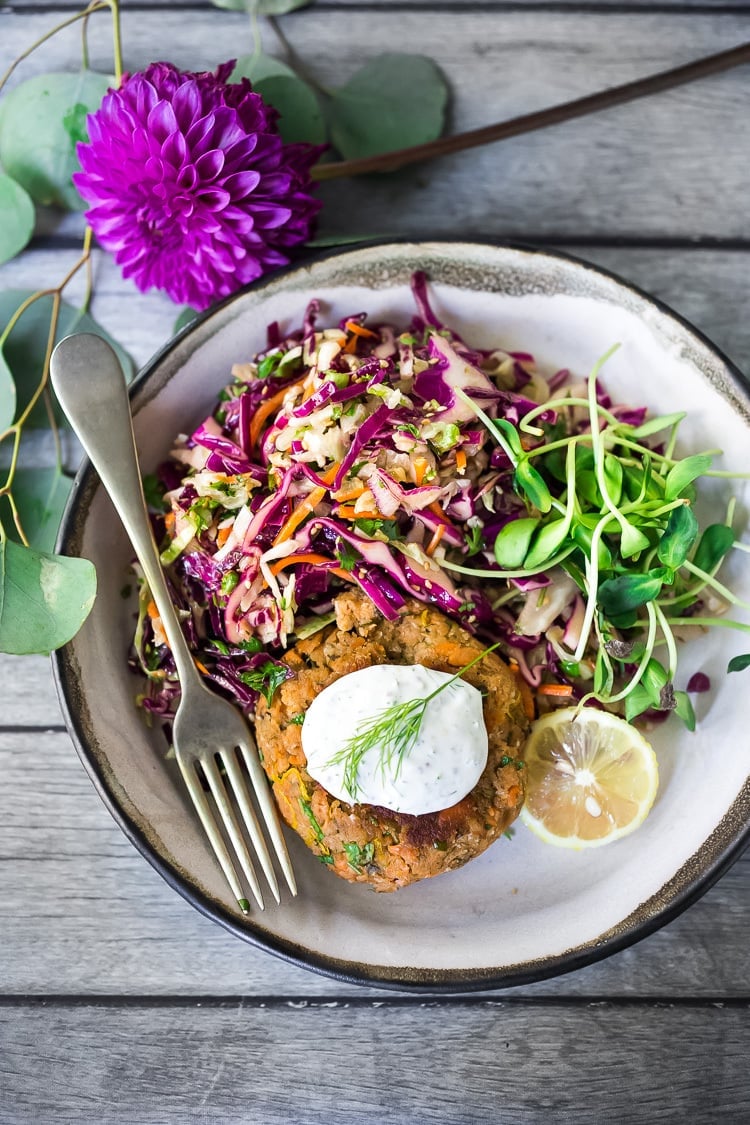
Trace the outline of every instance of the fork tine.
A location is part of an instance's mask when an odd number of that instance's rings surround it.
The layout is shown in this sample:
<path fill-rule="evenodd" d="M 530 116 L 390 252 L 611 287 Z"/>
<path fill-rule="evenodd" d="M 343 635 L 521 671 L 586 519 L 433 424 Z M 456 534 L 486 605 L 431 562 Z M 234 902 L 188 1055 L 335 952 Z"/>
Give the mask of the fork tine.
<path fill-rule="evenodd" d="M 278 883 L 266 842 L 251 803 L 244 777 L 240 769 L 235 750 L 221 751 L 220 756 L 226 770 L 233 791 L 242 814 L 247 831 L 277 904 L 281 904 Z"/>
<path fill-rule="evenodd" d="M 200 759 L 200 764 L 206 778 L 228 834 L 247 880 L 259 905 L 264 906 L 260 885 L 238 821 L 229 800 L 225 786 L 213 756 Z"/>
<path fill-rule="evenodd" d="M 282 832 L 277 810 L 268 780 L 261 766 L 256 747 L 243 740 L 239 745 L 251 779 L 259 807 L 262 813 L 280 865 L 291 893 L 296 896 L 297 886 L 290 859 Z"/>
<path fill-rule="evenodd" d="M 249 914 L 249 904 L 242 888 L 233 863 L 212 813 L 204 791 L 192 766 L 184 764 L 178 754 L 177 759 L 184 780 L 205 832 L 230 887 L 243 913 Z M 265 909 L 262 899 L 255 891 L 255 887 L 252 887 L 257 902 L 261 909 Z"/>

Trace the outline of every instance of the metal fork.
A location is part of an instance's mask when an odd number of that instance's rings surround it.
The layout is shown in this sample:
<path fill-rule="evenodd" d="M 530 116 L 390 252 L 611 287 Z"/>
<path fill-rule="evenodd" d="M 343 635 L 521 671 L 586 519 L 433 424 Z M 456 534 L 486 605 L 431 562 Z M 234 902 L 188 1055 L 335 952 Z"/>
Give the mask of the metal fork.
<path fill-rule="evenodd" d="M 271 842 L 291 892 L 296 895 L 296 883 L 271 793 L 251 734 L 242 714 L 230 703 L 214 694 L 201 682 L 171 599 L 148 518 L 138 463 L 126 384 L 116 353 L 102 338 L 87 333 L 67 337 L 56 346 L 51 361 L 51 381 L 59 400 L 114 505 L 135 550 L 164 627 L 180 680 L 181 700 L 174 720 L 173 739 L 177 761 L 190 795 L 215 854 L 241 910 L 247 914 L 251 908 L 199 775 L 200 770 L 208 785 L 222 825 L 254 897 L 262 910 L 264 904 L 260 886 L 242 830 L 243 823 L 277 904 L 280 900 L 278 883 L 265 839 L 252 805 L 238 753 L 246 767 Z M 226 781 L 217 765 L 217 757 L 225 771 Z M 240 813 L 238 818 L 232 796 Z"/>

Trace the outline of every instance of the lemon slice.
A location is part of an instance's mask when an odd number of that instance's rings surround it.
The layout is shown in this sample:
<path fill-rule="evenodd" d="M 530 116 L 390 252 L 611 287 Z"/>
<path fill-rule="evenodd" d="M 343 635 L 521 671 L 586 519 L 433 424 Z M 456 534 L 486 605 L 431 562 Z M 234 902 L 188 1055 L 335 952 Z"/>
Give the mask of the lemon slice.
<path fill-rule="evenodd" d="M 527 797 L 520 817 L 534 833 L 547 842 L 561 847 L 582 848 L 600 846 L 624 837 L 641 825 L 653 804 L 658 789 L 658 763 L 652 747 L 630 723 L 607 712 L 585 707 L 579 712 L 571 707 L 550 713 L 534 723 L 524 753 L 527 769 Z"/>

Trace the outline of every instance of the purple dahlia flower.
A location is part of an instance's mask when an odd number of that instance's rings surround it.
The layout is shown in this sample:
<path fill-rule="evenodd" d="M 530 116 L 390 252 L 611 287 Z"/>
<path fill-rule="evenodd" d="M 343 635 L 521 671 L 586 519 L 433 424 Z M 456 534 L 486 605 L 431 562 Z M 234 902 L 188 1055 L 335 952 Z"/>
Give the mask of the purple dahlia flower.
<path fill-rule="evenodd" d="M 284 250 L 307 239 L 321 204 L 310 196 L 310 168 L 322 149 L 302 144 L 283 144 L 276 128 L 277 114 L 252 89 L 248 79 L 228 83 L 235 62 L 220 65 L 214 73 L 185 73 L 164 62 L 150 65 L 145 71 L 124 77 L 120 88 L 107 92 L 99 109 L 87 119 L 90 142 L 76 147 L 82 170 L 72 180 L 90 208 L 85 215 L 101 245 L 113 253 L 125 277 L 132 277 L 142 292 L 153 287 L 165 290 L 174 301 L 203 309 L 269 270 L 289 262 Z"/>

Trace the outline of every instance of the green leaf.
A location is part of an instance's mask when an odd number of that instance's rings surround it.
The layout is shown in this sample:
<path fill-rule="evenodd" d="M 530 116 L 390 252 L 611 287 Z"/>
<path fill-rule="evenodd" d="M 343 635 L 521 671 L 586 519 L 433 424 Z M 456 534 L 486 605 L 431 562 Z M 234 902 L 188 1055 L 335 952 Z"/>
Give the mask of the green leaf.
<path fill-rule="evenodd" d="M 665 497 L 667 501 L 677 499 L 691 482 L 710 469 L 712 462 L 712 457 L 708 454 L 696 454 L 677 462 L 669 472 L 666 478 L 665 491 Z"/>
<path fill-rule="evenodd" d="M 74 636 L 90 612 L 96 592 L 96 574 L 93 565 L 86 559 L 65 557 L 36 551 L 7 540 L 0 544 L 0 651 L 14 654 L 47 653 L 62 646 Z"/>
<path fill-rule="evenodd" d="M 238 59 L 231 81 L 245 77 L 251 81 L 254 89 L 265 101 L 276 109 L 280 116 L 279 129 L 283 140 L 287 143 L 307 142 L 315 145 L 324 143 L 327 137 L 327 128 L 319 100 L 313 89 L 282 61 L 263 53 L 245 57 Z"/>
<path fill-rule="evenodd" d="M 706 527 L 702 535 L 692 562 L 697 567 L 707 573 L 711 573 L 731 548 L 735 540 L 735 535 L 731 528 L 724 524 L 714 524 Z"/>
<path fill-rule="evenodd" d="M 14 257 L 26 246 L 33 232 L 35 220 L 35 210 L 32 200 L 24 188 L 9 176 L 0 173 L 0 264 Z"/>
<path fill-rule="evenodd" d="M 621 532 L 621 553 L 624 558 L 631 558 L 650 546 L 649 540 L 645 534 L 628 521 L 626 520 Z"/>
<path fill-rule="evenodd" d="M 31 398 L 41 376 L 47 344 L 53 301 L 48 295 L 36 301 L 26 309 L 12 330 L 4 346 L 4 358 L 15 383 L 19 409 L 23 410 Z M 101 336 L 113 346 L 128 378 L 132 377 L 134 364 L 128 355 L 91 316 L 62 300 L 57 326 L 56 341 L 74 332 L 88 332 Z M 4 329 L 19 306 L 34 293 L 30 290 L 5 290 L 0 293 L 0 332 Z M 47 417 L 42 404 L 37 404 L 28 422 L 31 426 L 47 425 Z M 3 414 L 3 366 L 0 362 L 0 420 Z"/>
<path fill-rule="evenodd" d="M 625 698 L 625 711 L 626 719 L 630 722 L 639 715 L 651 708 L 652 702 L 648 691 L 639 683 L 635 687 Z"/>
<path fill-rule="evenodd" d="M 658 416 L 647 420 L 640 426 L 633 429 L 629 430 L 628 437 L 634 437 L 638 438 L 645 437 L 665 429 L 673 426 L 686 417 L 686 412 L 678 412 L 670 414 Z"/>
<path fill-rule="evenodd" d="M 648 662 L 641 683 L 648 694 L 652 705 L 657 708 L 662 709 L 662 695 L 669 682 L 667 672 L 658 660 L 651 658 Z"/>
<path fill-rule="evenodd" d="M 112 82 L 112 78 L 86 70 L 75 73 L 53 73 L 30 78 L 13 89 L 6 97 L 0 128 L 0 160 L 6 172 L 16 180 L 38 204 L 57 205 L 73 210 L 82 208 L 82 201 L 71 181 L 71 175 L 80 168 L 75 149 L 76 143 L 85 137 L 85 115 L 97 109 Z"/>
<path fill-rule="evenodd" d="M 526 556 L 534 533 L 539 525 L 539 521 L 532 518 L 525 518 L 513 521 L 502 528 L 495 540 L 494 551 L 497 564 L 503 568 L 513 570 L 523 567 Z"/>
<path fill-rule="evenodd" d="M 647 574 L 623 574 L 603 582 L 598 591 L 598 602 L 607 617 L 616 616 L 635 609 L 655 599 L 661 591 L 663 580 L 661 575 Z"/>
<path fill-rule="evenodd" d="M 185 306 L 178 315 L 173 326 L 173 333 L 176 334 L 193 322 L 194 319 L 199 315 L 197 310 L 189 306 Z"/>
<path fill-rule="evenodd" d="M 344 158 L 353 159 L 391 151 L 436 139 L 442 132 L 448 95 L 446 82 L 434 62 L 424 56 L 394 53 L 377 56 L 360 69 L 343 87 L 333 91 L 327 109 L 333 143 Z"/>
<path fill-rule="evenodd" d="M 696 727 L 696 718 L 692 702 L 686 692 L 678 691 L 675 694 L 675 705 L 674 709 L 676 713 L 683 722 L 688 730 L 694 731 Z"/>
<path fill-rule="evenodd" d="M 674 571 L 682 566 L 698 535 L 698 523 L 690 505 L 683 505 L 670 512 L 666 527 L 657 547 L 657 555 L 660 562 Z"/>
<path fill-rule="evenodd" d="M 616 506 L 619 502 L 621 497 L 623 484 L 623 468 L 621 463 L 618 458 L 610 454 L 606 454 L 604 459 L 603 468 L 603 473 L 610 498 Z"/>
<path fill-rule="evenodd" d="M 591 529 L 582 522 L 574 521 L 570 533 L 574 541 L 585 551 L 586 555 L 590 558 L 593 544 L 593 534 Z M 612 555 L 606 543 L 600 538 L 598 543 L 597 560 L 599 571 L 605 571 L 610 570 L 612 566 Z"/>
<path fill-rule="evenodd" d="M 66 477 L 56 468 L 20 469 L 16 471 L 13 482 L 12 493 L 20 515 L 24 531 L 32 548 L 42 551 L 53 551 L 62 514 L 72 487 L 72 480 Z M 15 528 L 6 522 L 7 532 L 15 538 Z"/>
<path fill-rule="evenodd" d="M 306 6 L 311 0 L 212 0 L 213 5 L 227 10 L 240 11 L 246 11 L 263 16 L 275 16 L 282 15 Z"/>
<path fill-rule="evenodd" d="M 523 563 L 525 567 L 531 568 L 542 564 L 554 555 L 568 538 L 569 530 L 567 519 L 559 519 L 551 522 L 541 527 Z"/>
<path fill-rule="evenodd" d="M 16 404 L 16 391 L 12 373 L 5 359 L 4 352 L 0 348 L 0 431 L 6 429 L 12 422 L 15 414 Z"/>
<path fill-rule="evenodd" d="M 525 458 L 517 464 L 514 475 L 514 485 L 523 492 L 530 503 L 541 512 L 545 514 L 551 510 L 551 497 L 548 487 L 539 473 Z"/>
<path fill-rule="evenodd" d="M 736 656 L 731 659 L 728 664 L 727 669 L 728 673 L 742 671 L 750 666 L 750 653 Z"/>

